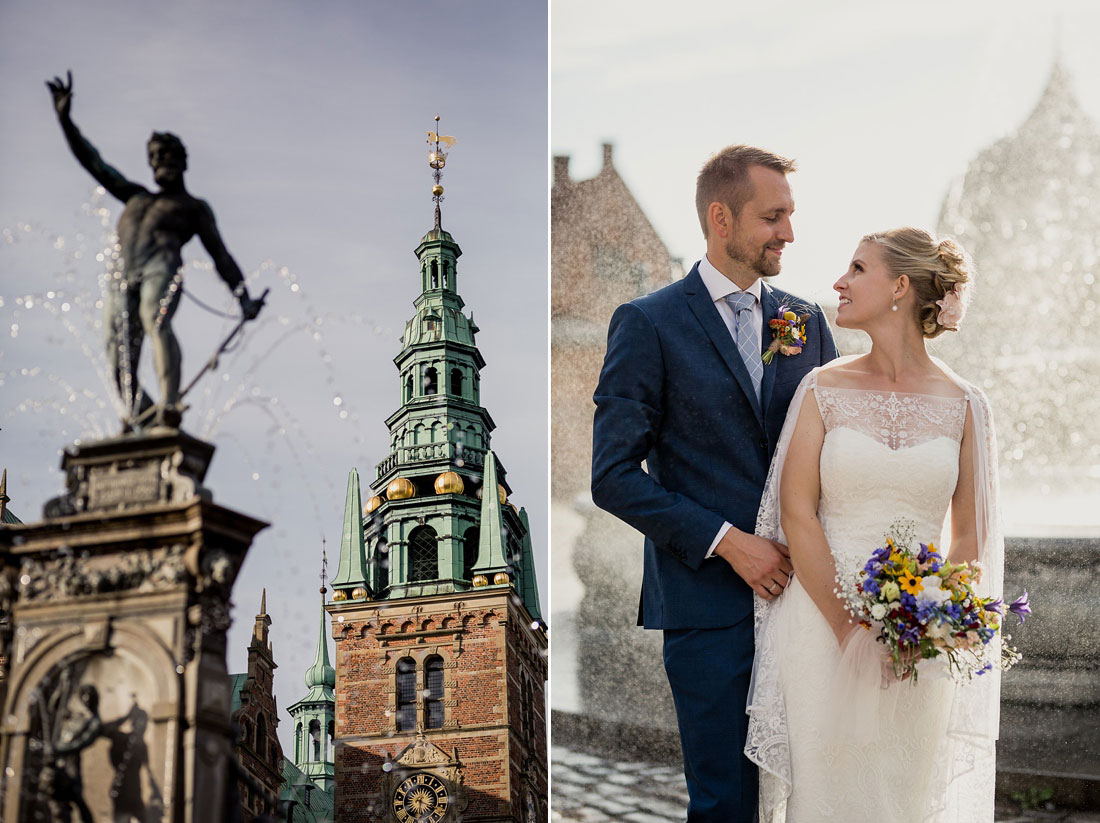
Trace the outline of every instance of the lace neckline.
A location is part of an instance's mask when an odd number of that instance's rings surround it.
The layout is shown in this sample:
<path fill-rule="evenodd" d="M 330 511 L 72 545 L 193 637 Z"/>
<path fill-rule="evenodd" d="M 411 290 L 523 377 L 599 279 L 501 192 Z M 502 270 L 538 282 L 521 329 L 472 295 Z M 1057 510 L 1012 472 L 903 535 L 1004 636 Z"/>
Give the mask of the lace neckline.
<path fill-rule="evenodd" d="M 933 400 L 941 400 L 947 402 L 960 402 L 969 400 L 967 395 L 953 396 L 941 395 L 918 392 L 911 392 L 883 389 L 870 389 L 855 387 L 827 386 L 815 382 L 814 389 L 820 391 L 861 392 L 879 395 L 883 397 L 888 397 L 894 395 L 900 397 L 906 397 L 925 398 Z"/>
<path fill-rule="evenodd" d="M 942 437 L 948 438 L 958 443 L 962 440 L 968 401 L 966 396 L 958 398 L 907 392 L 899 392 L 868 389 L 851 389 L 817 386 L 814 394 L 827 433 L 835 429 L 850 429 L 877 440 L 894 451 L 915 446 Z"/>

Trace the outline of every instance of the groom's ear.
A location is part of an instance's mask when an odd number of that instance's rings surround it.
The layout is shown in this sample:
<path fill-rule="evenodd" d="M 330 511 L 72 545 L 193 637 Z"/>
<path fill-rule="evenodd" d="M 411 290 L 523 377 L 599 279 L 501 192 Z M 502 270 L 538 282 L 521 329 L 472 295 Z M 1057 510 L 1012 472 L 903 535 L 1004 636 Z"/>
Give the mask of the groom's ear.
<path fill-rule="evenodd" d="M 733 224 L 732 213 L 726 204 L 716 201 L 710 203 L 707 209 L 707 221 L 709 230 L 718 236 L 723 237 L 728 237 L 732 229 Z"/>

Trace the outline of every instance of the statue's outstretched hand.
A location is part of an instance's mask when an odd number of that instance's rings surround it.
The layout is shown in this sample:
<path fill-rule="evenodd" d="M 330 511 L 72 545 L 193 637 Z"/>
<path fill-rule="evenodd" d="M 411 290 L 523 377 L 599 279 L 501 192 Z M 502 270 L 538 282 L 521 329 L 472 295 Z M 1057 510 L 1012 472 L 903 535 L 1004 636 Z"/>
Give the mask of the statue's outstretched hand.
<path fill-rule="evenodd" d="M 72 74 L 70 69 L 67 73 L 67 83 L 59 77 L 55 77 L 52 81 L 46 81 L 46 84 L 49 88 L 53 96 L 55 108 L 59 116 L 63 118 L 69 118 L 72 98 Z"/>
<path fill-rule="evenodd" d="M 256 318 L 259 314 L 264 305 L 264 295 L 258 299 L 254 299 L 245 294 L 240 298 L 240 304 L 243 314 L 245 320 L 251 320 Z"/>

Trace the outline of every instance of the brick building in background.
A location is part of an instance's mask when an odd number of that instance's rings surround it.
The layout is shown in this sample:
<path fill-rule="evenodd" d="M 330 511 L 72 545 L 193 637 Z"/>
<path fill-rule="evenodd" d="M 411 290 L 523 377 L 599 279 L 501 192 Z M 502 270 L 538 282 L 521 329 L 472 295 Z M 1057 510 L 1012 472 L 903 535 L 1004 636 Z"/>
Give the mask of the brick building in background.
<path fill-rule="evenodd" d="M 510 502 L 505 470 L 489 447 L 493 421 L 480 402 L 480 371 L 485 363 L 475 343 L 476 325 L 465 313 L 457 288 L 459 246 L 441 224 L 437 177 L 435 223 L 416 247 L 420 290 L 397 357 L 401 405 L 388 419 L 391 453 L 376 469 L 365 508 L 356 469 L 349 476 L 339 566 L 328 608 L 336 641 L 336 819 L 342 823 L 365 821 L 517 821 L 548 819 L 545 695 L 547 636 L 541 614 L 527 514 Z"/>
<path fill-rule="evenodd" d="M 576 182 L 569 177 L 569 156 L 554 156 L 554 176 L 551 194 L 551 238 L 552 246 L 551 329 L 552 499 L 569 505 L 577 496 L 588 494 L 591 457 L 592 400 L 605 350 L 608 324 L 616 306 L 664 286 L 684 275 L 681 261 L 672 257 L 614 167 L 611 144 L 603 144 L 603 165 L 596 177 Z"/>

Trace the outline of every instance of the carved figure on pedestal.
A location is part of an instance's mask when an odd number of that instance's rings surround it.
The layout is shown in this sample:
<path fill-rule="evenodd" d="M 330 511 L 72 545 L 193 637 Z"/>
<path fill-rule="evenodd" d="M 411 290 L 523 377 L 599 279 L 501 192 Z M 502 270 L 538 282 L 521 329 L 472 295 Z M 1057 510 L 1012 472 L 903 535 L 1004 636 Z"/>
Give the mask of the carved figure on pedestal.
<path fill-rule="evenodd" d="M 111 739 L 110 761 L 115 771 L 115 775 L 110 791 L 114 823 L 146 823 L 163 820 L 163 797 L 150 769 L 148 751 L 144 738 L 148 722 L 148 714 L 137 705 L 136 696 L 129 713 L 124 719 L 129 721 L 130 727 L 126 732 L 116 729 L 104 734 Z M 147 805 L 141 783 L 143 770 L 146 776 L 150 801 Z"/>
<path fill-rule="evenodd" d="M 241 271 L 223 243 L 210 207 L 205 201 L 192 196 L 184 187 L 183 174 L 187 167 L 187 153 L 180 139 L 171 133 L 154 132 L 148 142 L 148 159 L 160 190 L 155 193 L 130 180 L 102 160 L 97 150 L 82 135 L 70 117 L 73 90 L 71 71 L 65 82 L 59 77 L 47 81 L 64 135 L 76 159 L 106 190 L 125 204 L 118 226 L 119 265 L 107 286 L 105 327 L 108 360 L 125 407 L 124 432 L 139 427 L 155 413 L 154 423 L 177 428 L 180 421 L 180 348 L 170 326 L 182 289 L 182 248 L 196 233 L 213 259 L 219 274 L 239 300 L 245 321 L 257 317 L 264 301 L 250 298 Z M 144 336 L 151 337 L 160 398 L 156 408 L 137 382 L 137 367 Z"/>
<path fill-rule="evenodd" d="M 81 771 L 81 752 L 93 744 L 107 730 L 98 713 L 99 697 L 97 689 L 92 684 L 82 684 L 78 691 L 81 708 L 74 712 L 66 708 L 72 686 L 71 669 L 66 668 L 62 672 L 57 686 L 47 699 L 45 708 L 48 714 L 43 716 L 43 750 L 47 761 L 40 779 L 40 787 L 47 800 L 52 823 L 70 823 L 72 808 L 76 809 L 82 823 L 93 823 L 93 817 L 84 798 Z M 51 732 L 48 725 L 51 719 L 58 720 L 57 726 Z M 121 719 L 109 725 L 112 731 L 121 723 Z"/>

